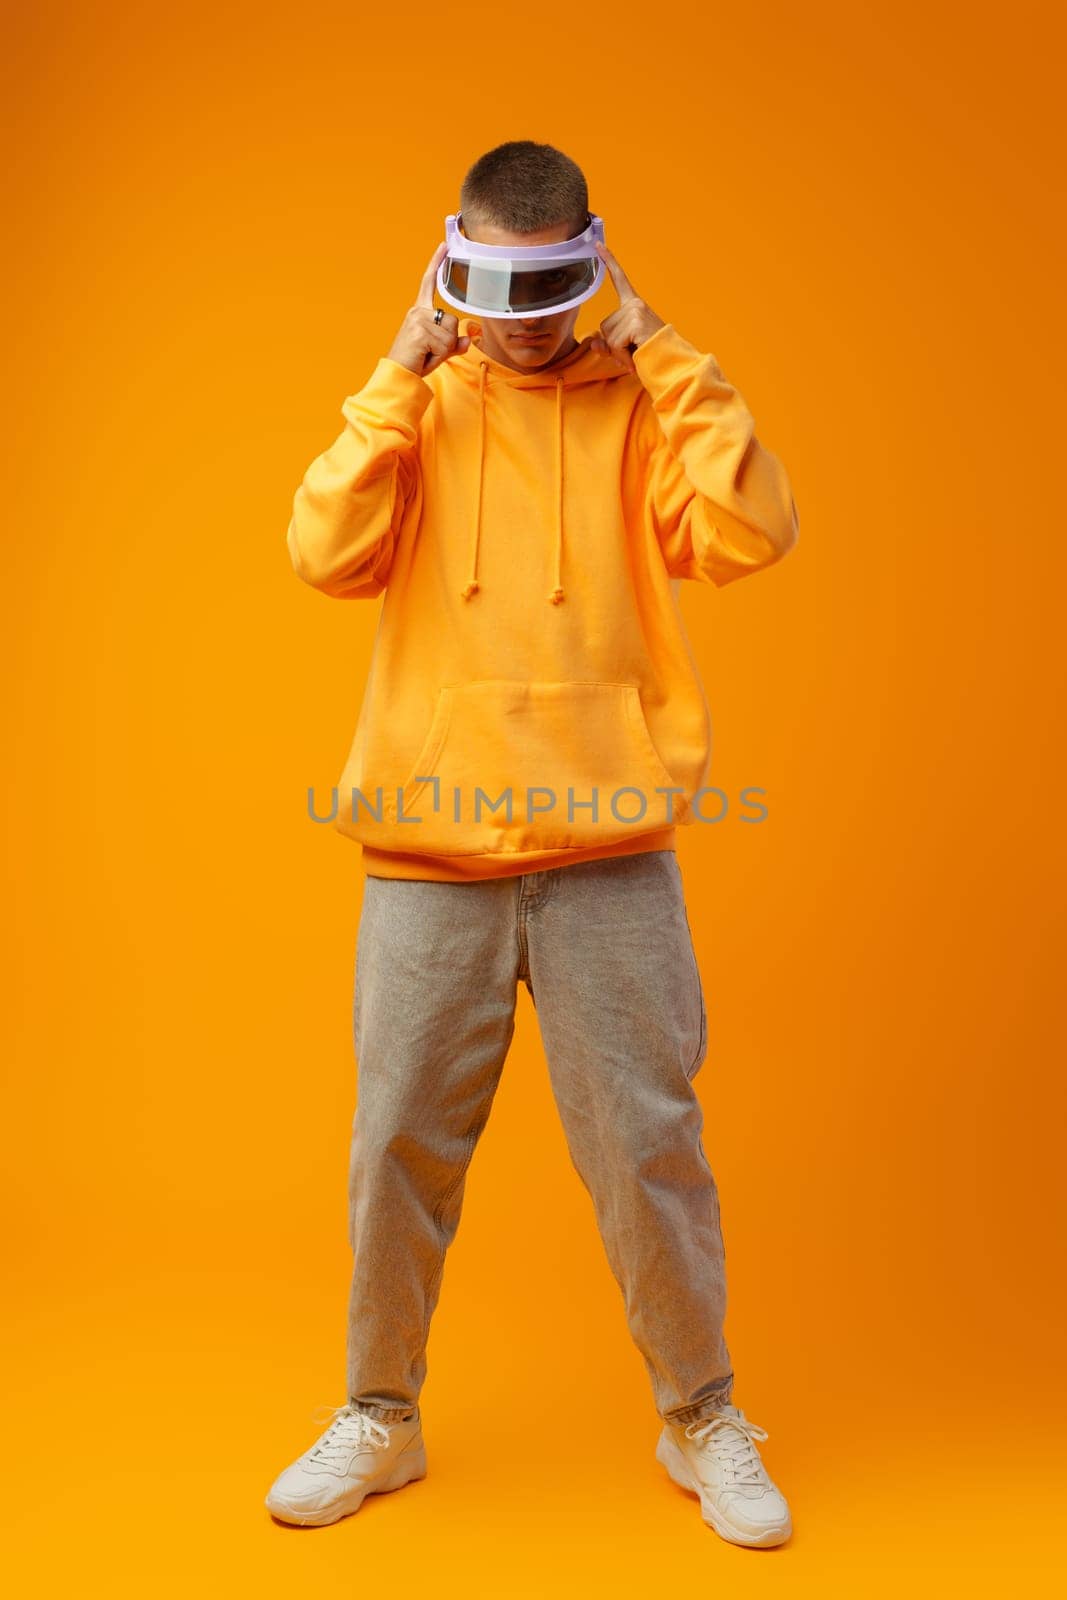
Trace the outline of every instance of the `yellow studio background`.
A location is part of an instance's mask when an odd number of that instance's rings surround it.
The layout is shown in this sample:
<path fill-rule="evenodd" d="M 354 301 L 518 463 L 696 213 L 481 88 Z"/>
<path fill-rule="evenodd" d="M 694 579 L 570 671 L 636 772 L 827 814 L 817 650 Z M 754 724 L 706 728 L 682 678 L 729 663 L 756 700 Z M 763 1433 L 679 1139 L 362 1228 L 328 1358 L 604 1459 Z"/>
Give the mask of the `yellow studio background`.
<path fill-rule="evenodd" d="M 1063 338 L 1060 77 L 1055 8 L 879 4 L 573 11 L 262 5 L 146 7 L 105 3 L 22 7 L 8 18 L 7 529 L 4 545 L 6 1114 L 5 1541 L 14 1594 L 640 1596 L 728 1585 L 731 1595 L 871 1595 L 1055 1588 L 1064 1431 L 1062 1137 Z M 300 584 L 284 547 L 293 491 L 404 318 L 468 166 L 491 145 L 522 136 L 558 145 L 582 165 L 618 261 L 648 304 L 721 362 L 789 471 L 801 518 L 800 546 L 781 567 L 720 591 L 683 584 L 683 609 L 710 701 L 719 786 L 765 788 L 768 821 L 683 829 L 679 853 L 709 1010 L 710 1054 L 697 1082 L 724 1215 L 737 1402 L 770 1432 L 762 1455 L 791 1503 L 796 1533 L 773 1553 L 726 1545 L 657 1464 L 650 1389 L 552 1103 L 532 1005 L 520 987 L 517 1033 L 446 1267 L 423 1400 L 430 1477 L 327 1530 L 285 1530 L 262 1506 L 270 1481 L 317 1433 L 315 1408 L 343 1404 L 347 1149 L 356 1091 L 349 1004 L 362 885 L 359 848 L 306 817 L 306 788 L 335 782 L 354 727 L 381 602 L 336 603 Z M 579 338 L 615 308 L 610 285 L 581 310 Z"/>

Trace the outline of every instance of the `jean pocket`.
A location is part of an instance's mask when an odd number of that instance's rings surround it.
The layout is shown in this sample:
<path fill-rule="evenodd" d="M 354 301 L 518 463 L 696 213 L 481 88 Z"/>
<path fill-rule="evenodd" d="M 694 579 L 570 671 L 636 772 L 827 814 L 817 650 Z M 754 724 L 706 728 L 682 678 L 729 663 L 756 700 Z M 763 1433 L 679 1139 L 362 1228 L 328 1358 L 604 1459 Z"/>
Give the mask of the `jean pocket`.
<path fill-rule="evenodd" d="M 699 1042 L 696 1056 L 686 1076 L 691 1083 L 700 1070 L 706 1059 L 708 1044 L 708 1030 L 706 1006 L 703 991 L 703 987 L 698 976 L 700 1015 Z"/>

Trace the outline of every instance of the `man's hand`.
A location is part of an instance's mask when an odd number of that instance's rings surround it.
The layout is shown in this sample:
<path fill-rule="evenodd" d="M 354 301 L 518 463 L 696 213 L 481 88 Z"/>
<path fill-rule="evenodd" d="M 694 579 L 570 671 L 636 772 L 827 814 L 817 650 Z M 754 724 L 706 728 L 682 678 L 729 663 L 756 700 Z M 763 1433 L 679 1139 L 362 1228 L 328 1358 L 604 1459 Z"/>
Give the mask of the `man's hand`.
<path fill-rule="evenodd" d="M 601 241 L 597 240 L 596 247 L 610 274 L 620 301 L 619 308 L 602 321 L 599 334 L 592 338 L 590 348 L 613 356 L 623 367 L 632 372 L 636 370 L 630 354 L 658 329 L 666 325 L 636 293 L 613 254 Z"/>
<path fill-rule="evenodd" d="M 425 377 L 453 355 L 466 351 L 471 342 L 470 335 L 458 337 L 458 317 L 447 312 L 439 323 L 434 322 L 434 290 L 438 267 L 448 247 L 442 240 L 435 251 L 423 276 L 415 303 L 407 313 L 388 356 L 421 377 Z"/>

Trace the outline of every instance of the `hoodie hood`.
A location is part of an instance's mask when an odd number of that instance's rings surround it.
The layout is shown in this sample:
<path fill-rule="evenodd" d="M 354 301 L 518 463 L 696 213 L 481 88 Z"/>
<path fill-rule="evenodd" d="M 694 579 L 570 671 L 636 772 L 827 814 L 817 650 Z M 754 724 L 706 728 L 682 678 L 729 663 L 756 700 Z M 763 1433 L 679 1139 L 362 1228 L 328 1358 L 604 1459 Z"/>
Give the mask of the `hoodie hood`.
<path fill-rule="evenodd" d="M 487 442 L 486 395 L 490 385 L 505 385 L 511 389 L 554 388 L 556 405 L 554 584 L 545 597 L 549 603 L 558 604 L 566 597 L 562 579 L 564 526 L 565 416 L 565 391 L 586 383 L 617 380 L 627 374 L 614 358 L 591 347 L 592 334 L 586 335 L 568 356 L 539 371 L 519 372 L 483 351 L 477 343 L 483 324 L 476 318 L 468 316 L 459 318 L 459 334 L 472 337 L 468 348 L 442 364 L 431 377 L 466 384 L 477 390 L 479 407 L 479 442 L 474 520 L 471 536 L 468 580 L 460 592 L 467 601 L 479 591 L 478 566 Z"/>

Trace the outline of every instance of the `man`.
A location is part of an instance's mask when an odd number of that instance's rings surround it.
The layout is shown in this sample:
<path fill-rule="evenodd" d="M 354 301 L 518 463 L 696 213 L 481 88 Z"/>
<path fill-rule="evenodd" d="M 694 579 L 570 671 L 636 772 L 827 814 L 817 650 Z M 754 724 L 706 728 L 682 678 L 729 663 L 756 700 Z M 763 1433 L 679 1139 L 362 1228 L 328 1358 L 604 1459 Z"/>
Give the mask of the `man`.
<path fill-rule="evenodd" d="M 337 829 L 361 844 L 367 875 L 357 943 L 354 1026 L 359 1088 L 350 1165 L 352 1280 L 348 1325 L 348 1397 L 321 1438 L 275 1481 L 265 1503 L 282 1520 L 315 1526 L 355 1512 L 367 1493 L 397 1488 L 427 1472 L 419 1405 L 429 1330 L 473 1152 L 487 1119 L 513 1032 L 518 980 L 532 996 L 570 1154 L 587 1190 L 663 1426 L 655 1453 L 674 1481 L 699 1494 L 705 1519 L 726 1539 L 751 1546 L 781 1543 L 792 1531 L 788 1508 L 755 1448 L 768 1435 L 732 1403 L 733 1369 L 723 1333 L 726 1287 L 717 1188 L 701 1142 L 702 1111 L 692 1083 L 706 1055 L 706 1013 L 675 851 L 676 825 L 693 821 L 710 754 L 707 711 L 676 601 L 681 578 L 722 586 L 777 562 L 797 542 L 798 516 L 785 469 L 755 438 L 752 415 L 715 363 L 642 300 L 598 232 L 580 168 L 553 147 L 515 140 L 483 155 L 463 180 L 459 228 L 435 252 L 389 353 L 343 408 L 345 431 L 309 468 L 295 497 L 287 544 L 297 574 L 333 598 L 385 598 L 364 702 L 341 784 Z M 607 271 L 619 301 L 595 334 L 576 339 L 576 317 Z M 434 287 L 467 317 L 434 310 Z"/>

